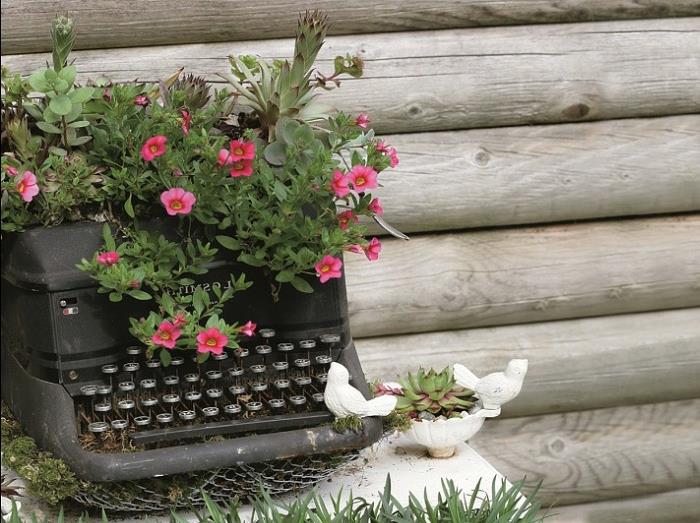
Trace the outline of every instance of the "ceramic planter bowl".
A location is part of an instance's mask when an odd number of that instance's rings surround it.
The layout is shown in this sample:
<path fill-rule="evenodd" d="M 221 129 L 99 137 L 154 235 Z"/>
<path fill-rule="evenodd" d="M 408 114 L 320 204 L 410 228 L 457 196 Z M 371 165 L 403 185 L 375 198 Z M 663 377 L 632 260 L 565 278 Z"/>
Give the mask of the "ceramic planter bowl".
<path fill-rule="evenodd" d="M 415 442 L 427 448 L 429 455 L 434 458 L 449 458 L 454 454 L 456 445 L 469 439 L 481 429 L 486 418 L 500 415 L 500 409 L 483 409 L 478 406 L 468 412 L 463 412 L 461 416 L 447 419 L 441 418 L 430 421 L 413 421 L 409 434 Z"/>

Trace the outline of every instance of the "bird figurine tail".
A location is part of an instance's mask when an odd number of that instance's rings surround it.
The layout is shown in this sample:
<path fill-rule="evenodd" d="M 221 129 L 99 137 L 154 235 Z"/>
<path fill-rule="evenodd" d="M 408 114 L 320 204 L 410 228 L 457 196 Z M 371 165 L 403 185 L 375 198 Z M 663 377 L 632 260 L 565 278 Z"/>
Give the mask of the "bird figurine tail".
<path fill-rule="evenodd" d="M 365 406 L 365 416 L 388 416 L 394 409 L 397 402 L 397 397 L 390 395 L 383 395 L 368 401 Z"/>
<path fill-rule="evenodd" d="M 456 381 L 458 385 L 474 391 L 479 378 L 467 368 L 460 364 L 454 364 L 453 369 L 453 374 Z"/>

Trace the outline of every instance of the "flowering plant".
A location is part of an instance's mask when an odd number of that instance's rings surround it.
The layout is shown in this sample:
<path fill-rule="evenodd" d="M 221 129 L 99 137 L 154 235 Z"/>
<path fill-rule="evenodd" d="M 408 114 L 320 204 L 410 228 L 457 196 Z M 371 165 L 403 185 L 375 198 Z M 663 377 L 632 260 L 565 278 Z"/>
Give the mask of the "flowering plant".
<path fill-rule="evenodd" d="M 251 321 L 243 326 L 227 324 L 220 316 L 224 302 L 250 285 L 243 276 L 233 277 L 227 290 L 198 291 L 190 296 L 179 296 L 178 289 L 206 271 L 213 258 L 222 256 L 268 271 L 273 279 L 273 297 L 285 283 L 302 292 L 313 292 L 308 279 L 316 277 L 322 283 L 343 276 L 343 251 L 362 254 L 372 261 L 380 256 L 381 242 L 376 237 L 366 241 L 367 227 L 358 217 L 371 217 L 383 225 L 381 201 L 369 193 L 379 186 L 378 173 L 399 163 L 396 151 L 375 137 L 365 113 L 354 117 L 333 111 L 316 99 L 320 91 L 338 87 L 342 76 L 360 77 L 363 63 L 355 56 L 336 57 L 333 74 L 325 76 L 312 68 L 326 35 L 326 17 L 316 11 L 300 16 L 293 59 L 268 63 L 251 56 L 230 57 L 229 87 L 214 93 L 203 79 L 179 72 L 155 85 L 135 83 L 114 84 L 101 77 L 83 86 L 76 84 L 77 69 L 68 60 L 75 36 L 71 20 L 59 16 L 53 23 L 53 65 L 24 78 L 2 70 L 2 232 L 18 232 L 26 228 L 86 220 L 104 222 L 104 248 L 78 265 L 99 282 L 99 291 L 119 302 L 125 295 L 137 300 L 155 300 L 156 307 L 147 318 L 133 319 L 131 330 L 152 352 L 158 350 L 165 361 L 173 347 L 194 348 L 204 355 L 237 345 L 236 336 L 254 333 Z"/>

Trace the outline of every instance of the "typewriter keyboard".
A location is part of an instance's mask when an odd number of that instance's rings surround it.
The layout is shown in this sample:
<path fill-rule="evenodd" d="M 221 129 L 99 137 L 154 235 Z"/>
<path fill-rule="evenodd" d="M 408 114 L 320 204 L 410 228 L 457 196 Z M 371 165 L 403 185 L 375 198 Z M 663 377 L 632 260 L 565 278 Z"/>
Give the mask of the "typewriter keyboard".
<path fill-rule="evenodd" d="M 121 362 L 101 366 L 102 382 L 83 385 L 76 400 L 78 429 L 82 443 L 92 450 L 105 451 L 137 447 L 157 447 L 200 438 L 287 429 L 318 425 L 334 419 L 325 407 L 323 394 L 330 362 L 337 360 L 342 348 L 341 335 L 325 334 L 315 339 L 294 340 L 280 340 L 272 329 L 261 329 L 253 345 L 211 356 L 205 363 L 198 364 L 195 351 L 171 351 L 172 361 L 166 368 L 158 359 L 146 359 L 144 348 L 137 346 L 128 347 Z"/>

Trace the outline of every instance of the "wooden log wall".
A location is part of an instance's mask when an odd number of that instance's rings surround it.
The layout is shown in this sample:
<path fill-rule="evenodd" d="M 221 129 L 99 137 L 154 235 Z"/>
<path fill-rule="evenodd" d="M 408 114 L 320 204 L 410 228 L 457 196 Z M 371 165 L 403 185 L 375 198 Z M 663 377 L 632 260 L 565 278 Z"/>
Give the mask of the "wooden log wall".
<path fill-rule="evenodd" d="M 492 420 L 470 443 L 514 481 L 526 474 L 530 485 L 541 479 L 543 501 L 556 504 L 551 522 L 679 522 L 700 520 L 697 500 L 700 486 L 700 265 L 700 0 L 448 0 L 431 4 L 412 0 L 282 2 L 270 0 L 245 5 L 225 0 L 191 2 L 153 0 L 147 9 L 135 1 L 2 0 L 2 64 L 26 74 L 46 61 L 48 24 L 55 12 L 67 12 L 77 20 L 80 34 L 75 58 L 83 79 L 105 74 L 116 80 L 156 80 L 183 66 L 216 82 L 230 53 L 253 53 L 266 57 L 288 56 L 298 9 L 327 9 L 334 24 L 317 66 L 328 70 L 335 54 L 356 53 L 366 62 L 366 78 L 349 81 L 326 98 L 347 112 L 369 112 L 376 130 L 398 149 L 402 160 L 396 172 L 384 174 L 380 191 L 388 220 L 412 235 L 411 242 L 386 239 L 381 259 L 373 263 L 348 255 L 347 268 L 352 327 L 367 376 L 390 379 L 420 365 L 441 367 L 459 360 L 481 374 L 500 369 L 509 357 L 528 357 L 531 369 L 520 397 L 504 408 L 504 420 Z"/>

